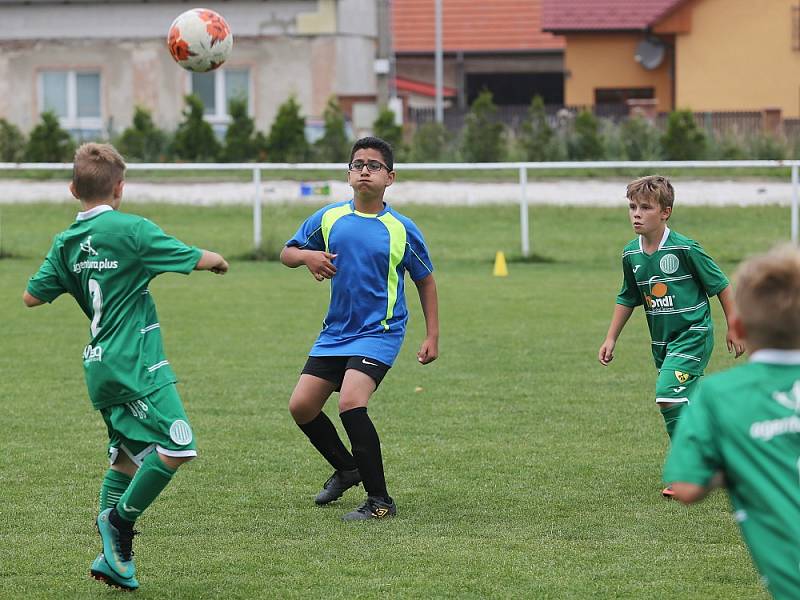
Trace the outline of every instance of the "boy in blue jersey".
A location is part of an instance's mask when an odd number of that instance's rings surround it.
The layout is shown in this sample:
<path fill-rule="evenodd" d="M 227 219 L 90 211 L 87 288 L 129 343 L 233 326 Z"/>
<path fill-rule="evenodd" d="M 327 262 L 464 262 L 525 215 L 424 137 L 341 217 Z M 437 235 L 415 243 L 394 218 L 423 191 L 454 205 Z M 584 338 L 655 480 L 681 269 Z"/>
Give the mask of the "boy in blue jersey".
<path fill-rule="evenodd" d="M 420 364 L 428 364 L 438 357 L 438 301 L 432 266 L 422 234 L 412 221 L 389 207 L 383 200 L 385 190 L 395 179 L 392 150 L 388 143 L 374 136 L 357 140 L 351 151 L 348 180 L 354 191 L 354 199 L 325 206 L 306 220 L 281 252 L 281 261 L 292 269 L 304 264 L 318 281 L 331 279 L 331 298 L 328 313 L 289 402 L 289 409 L 295 421 L 316 448 L 335 470 L 314 501 L 320 506 L 339 499 L 346 490 L 362 482 L 368 495 L 365 503 L 342 517 L 346 521 L 385 518 L 396 514 L 396 504 L 388 494 L 384 474 L 379 437 L 367 413 L 368 402 L 396 358 L 402 344 L 408 318 L 404 292 L 404 274 L 408 272 L 418 291 L 428 333 L 417 354 Z M 321 409 L 333 391 L 338 391 L 340 416 L 352 447 L 352 455 L 341 441 L 333 424 Z"/>
<path fill-rule="evenodd" d="M 627 185 L 630 220 L 637 237 L 625 246 L 622 256 L 623 281 L 606 338 L 598 351 L 598 360 L 606 367 L 612 360 L 617 339 L 636 306 L 643 305 L 651 337 L 651 350 L 658 373 L 654 398 L 664 419 L 668 436 L 672 439 L 682 410 L 691 401 L 710 358 L 714 340 L 713 326 L 708 298 L 717 295 L 728 322 L 727 346 L 738 358 L 745 350 L 731 332 L 732 291 L 725 275 L 697 242 L 675 232 L 667 226 L 674 204 L 674 189 L 665 177 L 655 175 L 640 178 Z M 672 491 L 669 487 L 662 490 L 662 495 L 672 498 Z"/>

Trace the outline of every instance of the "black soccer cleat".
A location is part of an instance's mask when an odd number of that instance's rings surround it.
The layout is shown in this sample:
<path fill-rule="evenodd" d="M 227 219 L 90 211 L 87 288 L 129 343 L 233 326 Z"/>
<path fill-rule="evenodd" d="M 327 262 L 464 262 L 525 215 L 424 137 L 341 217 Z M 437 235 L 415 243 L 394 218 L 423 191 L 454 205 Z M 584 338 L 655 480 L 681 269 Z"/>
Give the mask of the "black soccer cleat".
<path fill-rule="evenodd" d="M 361 478 L 357 469 L 351 470 L 336 470 L 333 474 L 325 483 L 322 490 L 315 498 L 316 505 L 325 505 L 338 499 L 350 488 L 359 485 Z"/>
<path fill-rule="evenodd" d="M 346 514 L 342 518 L 343 521 L 361 521 L 373 519 L 380 519 L 395 516 L 397 512 L 397 508 L 393 499 L 389 498 L 387 503 L 383 498 L 373 496 L 368 496 L 366 501 L 356 509 Z"/>

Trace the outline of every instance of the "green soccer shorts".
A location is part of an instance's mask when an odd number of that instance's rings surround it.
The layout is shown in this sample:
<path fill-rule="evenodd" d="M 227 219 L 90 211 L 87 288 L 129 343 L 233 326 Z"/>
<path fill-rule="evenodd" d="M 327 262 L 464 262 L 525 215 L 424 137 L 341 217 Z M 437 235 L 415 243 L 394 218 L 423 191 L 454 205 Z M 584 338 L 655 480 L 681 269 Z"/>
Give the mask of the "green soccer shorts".
<path fill-rule="evenodd" d="M 167 456 L 180 457 L 197 456 L 194 436 L 179 395 L 174 384 L 169 384 L 144 397 L 128 403 L 115 405 L 100 410 L 107 427 L 109 438 L 108 449 L 111 465 L 115 462 L 121 449 L 139 467 L 145 457 L 154 450 Z"/>
<path fill-rule="evenodd" d="M 698 388 L 701 376 L 670 369 L 662 369 L 659 373 L 656 384 L 655 399 L 656 403 L 687 403 L 691 401 Z"/>

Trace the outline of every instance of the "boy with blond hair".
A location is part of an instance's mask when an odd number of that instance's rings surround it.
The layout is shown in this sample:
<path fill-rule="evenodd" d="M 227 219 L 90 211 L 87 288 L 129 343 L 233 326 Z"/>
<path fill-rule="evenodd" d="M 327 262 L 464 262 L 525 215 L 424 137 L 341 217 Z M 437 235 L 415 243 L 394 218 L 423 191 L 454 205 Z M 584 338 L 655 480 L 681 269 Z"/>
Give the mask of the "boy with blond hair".
<path fill-rule="evenodd" d="M 666 226 L 674 205 L 674 189 L 665 177 L 655 175 L 636 179 L 627 186 L 630 220 L 637 237 L 626 245 L 622 254 L 623 281 L 606 338 L 599 350 L 598 359 L 605 367 L 613 360 L 616 341 L 636 306 L 643 305 L 651 337 L 651 351 L 659 373 L 654 397 L 664 419 L 668 435 L 672 440 L 682 409 L 692 400 L 711 355 L 714 339 L 713 326 L 708 298 L 717 295 L 728 322 L 727 346 L 738 358 L 745 350 L 731 333 L 732 293 L 727 278 L 697 242 L 675 232 Z M 672 497 L 672 490 L 668 487 L 661 491 L 665 497 Z"/>
<path fill-rule="evenodd" d="M 785 246 L 746 261 L 736 273 L 735 314 L 731 321 L 733 332 L 746 343 L 750 356 L 749 363 L 709 377 L 685 415 L 665 465 L 664 480 L 672 485 L 676 499 L 688 504 L 699 501 L 716 485 L 727 487 L 735 516 L 756 567 L 770 593 L 777 599 L 795 599 L 800 593 L 800 487 L 798 480 L 800 461 L 800 253 L 795 247 Z"/>
<path fill-rule="evenodd" d="M 101 485 L 99 514 L 97 524 L 103 548 L 91 566 L 90 575 L 112 586 L 130 590 L 139 588 L 132 556 L 133 524 L 170 481 L 179 466 L 197 455 L 194 436 L 175 386 L 177 380 L 164 354 L 157 314 L 147 285 L 156 276 L 167 271 L 188 274 L 193 270 L 207 270 L 224 275 L 229 264 L 218 254 L 185 245 L 145 218 L 119 212 L 124 184 L 125 162 L 112 145 L 91 143 L 82 145 L 75 154 L 71 192 L 83 208 L 69 228 L 57 235 L 43 264 L 30 280 L 22 298 L 27 307 L 49 303 L 65 292 L 72 295 L 90 322 L 90 340 L 83 350 L 84 374 L 93 407 L 100 411 L 108 431 L 110 466 Z"/>

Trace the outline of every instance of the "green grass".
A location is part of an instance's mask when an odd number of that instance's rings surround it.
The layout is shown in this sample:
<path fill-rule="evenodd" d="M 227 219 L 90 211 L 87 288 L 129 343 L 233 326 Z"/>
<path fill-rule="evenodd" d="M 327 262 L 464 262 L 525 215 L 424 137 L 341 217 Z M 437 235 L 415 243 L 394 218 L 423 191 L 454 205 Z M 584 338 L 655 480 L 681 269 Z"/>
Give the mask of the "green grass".
<path fill-rule="evenodd" d="M 619 254 L 631 236 L 624 209 L 532 208 L 533 251 L 551 262 L 509 262 L 509 278 L 491 277 L 494 252 L 518 253 L 518 209 L 512 205 L 470 208 L 406 207 L 427 237 L 437 269 L 442 323 L 441 358 L 429 367 L 418 366 L 414 356 L 424 330 L 417 299 L 411 295 L 412 320 L 403 352 L 369 407 L 381 436 L 389 488 L 399 505 L 399 517 L 387 522 L 344 525 L 338 518 L 361 500 L 360 488 L 329 508 L 316 508 L 311 499 L 330 471 L 290 419 L 285 406 L 327 305 L 328 290 L 302 269 L 289 270 L 274 262 L 235 261 L 225 278 L 202 273 L 162 276 L 153 282 L 167 353 L 182 382 L 178 385 L 199 442 L 200 457 L 182 470 L 140 522 L 136 548 L 142 599 L 187 598 L 765 598 L 722 493 L 691 509 L 660 499 L 660 471 L 668 440 L 652 398 L 655 377 L 643 315 L 637 313 L 620 340 L 615 361 L 605 369 L 596 360 L 620 282 Z M 0 260 L 0 309 L 4 322 L 0 360 L 3 429 L 0 468 L 0 598 L 101 598 L 113 595 L 86 575 L 99 546 L 92 524 L 100 480 L 105 469 L 105 428 L 87 400 L 80 359 L 89 323 L 68 297 L 36 310 L 24 310 L 19 296 L 46 252 L 53 234 L 72 222 L 74 205 L 3 206 L 4 247 L 17 258 Z M 701 241 L 728 273 L 739 259 L 788 237 L 788 209 L 768 208 L 676 209 L 674 228 Z M 125 205 L 124 209 L 146 215 L 183 240 L 234 256 L 248 253 L 251 227 L 249 209 Z M 306 207 L 268 207 L 263 216 L 275 239 L 287 239 L 310 209 Z M 724 327 L 716 300 L 717 346 L 710 372 L 734 363 L 724 350 Z M 334 400 L 327 410 L 337 423 Z"/>

